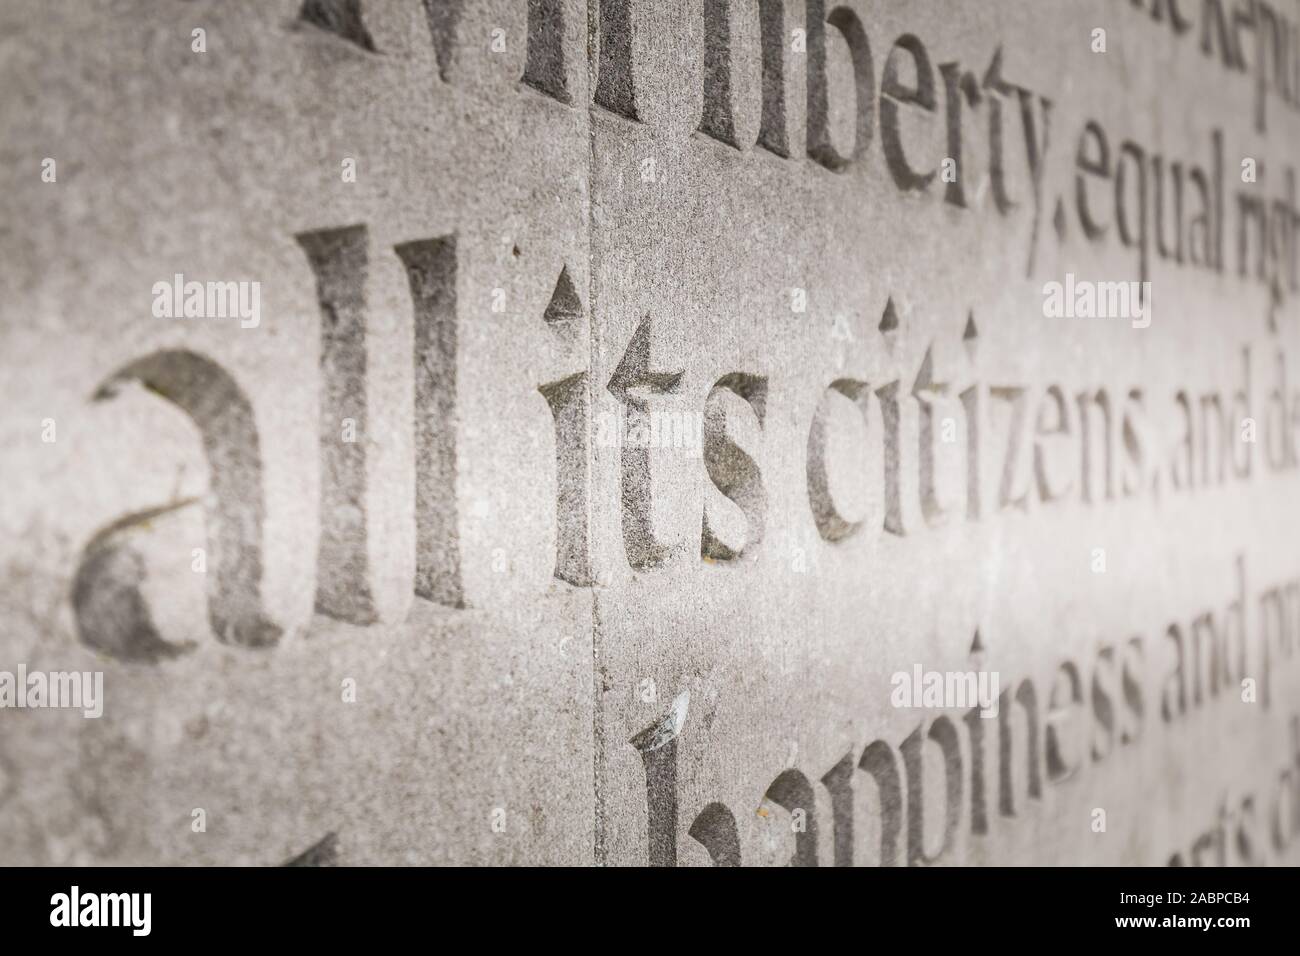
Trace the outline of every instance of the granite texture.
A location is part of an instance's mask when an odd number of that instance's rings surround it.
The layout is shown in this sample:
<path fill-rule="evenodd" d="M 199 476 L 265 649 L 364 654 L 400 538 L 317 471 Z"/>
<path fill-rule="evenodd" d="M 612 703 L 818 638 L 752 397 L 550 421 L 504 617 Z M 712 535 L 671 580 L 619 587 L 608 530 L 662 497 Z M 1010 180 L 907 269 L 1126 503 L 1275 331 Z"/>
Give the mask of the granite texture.
<path fill-rule="evenodd" d="M 0 671 L 103 673 L 103 710 L 0 707 L 0 863 L 732 865 L 1300 863 L 1300 562 L 1300 369 L 1296 365 L 1300 246 L 1294 155 L 1300 140 L 1300 9 L 1267 2 L 658 0 L 5 0 L 0 28 Z M 210 294 L 185 317 L 185 282 L 242 284 L 244 313 L 216 315 Z M 934 675 L 967 675 L 992 696 L 904 699 Z"/>

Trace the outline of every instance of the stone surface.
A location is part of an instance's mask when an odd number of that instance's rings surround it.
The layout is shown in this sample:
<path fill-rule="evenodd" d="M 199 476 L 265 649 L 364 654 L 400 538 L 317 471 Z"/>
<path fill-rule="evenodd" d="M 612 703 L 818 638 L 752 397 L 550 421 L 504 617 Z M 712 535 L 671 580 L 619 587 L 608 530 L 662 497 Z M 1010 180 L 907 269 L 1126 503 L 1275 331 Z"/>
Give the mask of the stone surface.
<path fill-rule="evenodd" d="M 1300 567 L 1290 547 L 1299 532 L 1300 374 L 1296 361 L 1300 250 L 1293 150 L 1300 141 L 1300 12 L 1280 1 L 1012 0 L 986 4 L 796 0 L 212 0 L 83 4 L 12 0 L 0 7 L 0 475 L 0 862 L 171 864 L 1187 864 L 1300 862 Z M 104 713 L 5 704 L 4 673 L 102 672 Z M 186 283 L 237 283 L 246 312 L 225 315 L 208 295 L 185 317 Z"/>

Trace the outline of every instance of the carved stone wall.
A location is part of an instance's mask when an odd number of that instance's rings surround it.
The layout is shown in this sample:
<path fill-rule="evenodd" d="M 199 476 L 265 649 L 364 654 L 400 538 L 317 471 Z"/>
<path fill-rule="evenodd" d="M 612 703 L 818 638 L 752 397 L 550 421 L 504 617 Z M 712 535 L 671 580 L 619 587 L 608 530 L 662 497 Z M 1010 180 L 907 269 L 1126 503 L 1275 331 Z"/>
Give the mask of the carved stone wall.
<path fill-rule="evenodd" d="M 1300 863 L 1300 205 L 1300 6 L 1288 0 L 313 0 L 5 0 L 0 12 L 0 862 L 8 864 L 1185 864 Z"/>

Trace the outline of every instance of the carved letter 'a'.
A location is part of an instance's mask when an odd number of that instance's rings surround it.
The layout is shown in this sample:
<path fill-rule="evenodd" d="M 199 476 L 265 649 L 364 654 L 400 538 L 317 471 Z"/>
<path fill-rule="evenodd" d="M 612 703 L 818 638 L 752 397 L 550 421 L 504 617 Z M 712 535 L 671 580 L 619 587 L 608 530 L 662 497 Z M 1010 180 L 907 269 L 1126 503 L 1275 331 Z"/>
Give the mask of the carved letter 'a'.
<path fill-rule="evenodd" d="M 110 401 L 127 382 L 139 383 L 186 414 L 199 431 L 210 473 L 210 493 L 203 504 L 209 539 L 208 614 L 212 631 L 221 642 L 242 647 L 268 647 L 278 642 L 283 629 L 263 608 L 264 515 L 263 510 L 264 479 L 260 439 L 251 401 L 234 376 L 215 360 L 191 350 L 159 350 L 131 361 L 99 385 L 92 398 L 97 401 Z M 127 535 L 163 515 L 195 502 L 183 501 L 124 516 L 100 531 L 86 547 L 74 583 L 73 601 L 82 642 L 121 660 L 156 661 L 186 653 L 193 645 L 173 645 L 161 639 L 139 587 L 147 572 L 141 557 L 134 552 Z"/>

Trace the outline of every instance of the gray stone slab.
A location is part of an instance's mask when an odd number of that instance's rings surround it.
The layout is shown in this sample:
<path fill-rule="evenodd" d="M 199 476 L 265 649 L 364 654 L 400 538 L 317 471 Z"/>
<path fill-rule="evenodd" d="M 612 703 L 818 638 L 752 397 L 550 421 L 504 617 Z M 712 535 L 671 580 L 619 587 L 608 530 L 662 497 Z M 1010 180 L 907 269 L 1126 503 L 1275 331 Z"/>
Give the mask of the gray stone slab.
<path fill-rule="evenodd" d="M 1300 17 L 1280 3 L 1157 4 L 1012 0 L 991 4 L 688 0 L 333 0 L 75 5 L 12 0 L 0 12 L 0 475 L 0 863 L 230 864 L 891 865 L 1297 863 L 1300 829 L 1300 570 L 1293 558 L 1300 382 L 1295 356 L 1300 266 L 1293 150 L 1300 132 Z M 4 674 L 102 673 L 102 715 L 5 702 Z"/>

